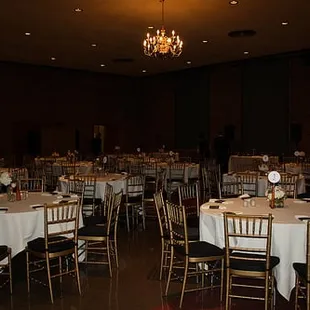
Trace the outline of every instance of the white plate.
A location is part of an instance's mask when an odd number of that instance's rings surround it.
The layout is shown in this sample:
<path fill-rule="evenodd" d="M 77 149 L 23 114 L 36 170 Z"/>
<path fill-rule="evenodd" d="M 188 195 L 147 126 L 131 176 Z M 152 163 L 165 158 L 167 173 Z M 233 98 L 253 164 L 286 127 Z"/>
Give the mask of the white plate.
<path fill-rule="evenodd" d="M 307 201 L 303 200 L 294 200 L 293 203 L 299 203 L 300 204 L 307 203 Z"/>
<path fill-rule="evenodd" d="M 212 209 L 214 208 L 210 208 L 211 205 L 204 204 L 206 205 L 202 205 L 201 208 L 203 210 L 210 210 L 214 211 L 219 210 L 226 210 L 226 207 L 224 206 L 219 206 L 218 210 L 217 208 Z"/>
<path fill-rule="evenodd" d="M 0 210 L 0 214 L 8 213 L 7 212 L 8 210 Z"/>

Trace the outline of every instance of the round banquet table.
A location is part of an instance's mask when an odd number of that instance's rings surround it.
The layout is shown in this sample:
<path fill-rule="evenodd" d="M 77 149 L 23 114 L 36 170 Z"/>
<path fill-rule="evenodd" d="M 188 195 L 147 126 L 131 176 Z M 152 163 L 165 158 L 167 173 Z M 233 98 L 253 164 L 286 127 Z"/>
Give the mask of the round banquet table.
<path fill-rule="evenodd" d="M 113 189 L 115 193 L 119 192 L 123 189 L 123 194 L 126 194 L 126 181 L 127 175 L 121 174 L 108 174 L 105 176 L 98 176 L 96 179 L 96 189 L 95 198 L 98 198 L 104 200 L 105 187 L 107 183 L 108 183 L 113 186 Z M 64 193 L 68 193 L 69 189 L 69 182 L 73 182 L 74 181 L 63 177 L 59 177 L 59 190 Z"/>
<path fill-rule="evenodd" d="M 25 200 L 12 202 L 8 202 L 6 195 L 1 195 L 0 200 L 0 209 L 8 208 L 7 212 L 0 210 L 0 244 L 9 246 L 12 250 L 12 257 L 24 250 L 28 242 L 38 237 L 44 237 L 44 209 L 42 208 L 33 209 L 32 206 L 35 205 L 52 204 L 54 201 L 62 199 L 57 199 L 57 196 L 46 193 L 29 193 L 29 197 Z M 80 213 L 80 218 L 79 227 L 83 227 L 83 221 Z"/>
<path fill-rule="evenodd" d="M 306 227 L 307 229 L 306 221 L 302 221 L 298 219 L 301 216 L 310 217 L 310 202 L 292 199 L 286 199 L 284 208 L 271 209 L 266 198 L 252 198 L 255 202 L 255 207 L 244 207 L 242 199 L 238 198 L 225 200 L 222 204 L 215 203 L 211 200 L 207 203 L 203 204 L 200 209 L 200 239 L 206 241 L 222 248 L 225 246 L 225 241 L 223 217 L 223 212 L 234 212 L 237 214 L 253 215 L 254 214 L 266 214 L 270 213 L 274 215 L 273 223 L 271 247 L 271 254 L 280 258 L 280 264 L 276 266 L 274 271 L 277 284 L 277 289 L 282 296 L 289 300 L 291 292 L 295 285 L 295 274 L 292 266 L 293 262 L 306 262 Z M 209 205 L 219 205 L 219 209 L 209 209 Z"/>

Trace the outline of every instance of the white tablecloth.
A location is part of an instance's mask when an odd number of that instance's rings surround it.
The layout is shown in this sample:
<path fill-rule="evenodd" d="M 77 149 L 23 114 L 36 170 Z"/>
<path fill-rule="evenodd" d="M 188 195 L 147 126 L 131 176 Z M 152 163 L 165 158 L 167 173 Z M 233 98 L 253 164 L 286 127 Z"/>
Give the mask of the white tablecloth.
<path fill-rule="evenodd" d="M 264 197 L 268 186 L 268 181 L 266 176 L 259 176 L 258 181 L 258 196 L 260 197 Z M 306 192 L 305 182 L 305 178 L 301 175 L 300 175 L 297 181 L 297 194 L 301 194 Z M 236 181 L 236 179 L 235 175 L 231 175 L 225 174 L 223 176 L 223 182 L 232 182 Z M 247 192 L 247 188 L 246 186 L 251 187 L 252 186 L 248 184 L 245 186 L 244 191 L 244 193 L 253 194 L 253 191 Z M 254 185 L 252 188 L 249 188 L 249 190 L 254 189 Z"/>
<path fill-rule="evenodd" d="M 14 202 L 8 202 L 5 194 L 0 196 L 0 208 L 8 208 L 8 210 L 5 214 L 0 211 L 0 245 L 6 245 L 12 248 L 12 257 L 24 250 L 28 242 L 38 237 L 44 237 L 44 210 L 40 208 L 35 210 L 30 205 L 39 204 L 51 203 L 58 198 L 55 196 L 44 196 L 49 194 L 37 193 L 30 193 L 28 199 Z M 81 214 L 79 227 L 83 226 L 83 220 Z"/>
<path fill-rule="evenodd" d="M 274 217 L 273 224 L 272 237 L 271 254 L 280 257 L 280 264 L 275 269 L 275 278 L 277 282 L 277 288 L 280 294 L 289 300 L 291 292 L 295 285 L 295 274 L 292 266 L 293 262 L 306 262 L 306 223 L 297 219 L 298 215 L 310 216 L 310 207 L 309 203 L 300 200 L 288 199 L 285 202 L 285 207 L 282 209 L 270 209 L 268 201 L 264 198 L 254 198 L 256 205 L 255 207 L 244 207 L 241 199 L 236 198 L 227 200 L 220 205 L 222 209 L 208 209 L 209 204 L 216 205 L 216 203 L 207 203 L 201 206 L 200 215 L 200 239 L 211 243 L 223 248 L 225 244 L 224 241 L 224 229 L 222 212 L 228 211 L 235 212 L 239 212 L 245 214 L 265 214 L 272 213 Z"/>
<path fill-rule="evenodd" d="M 246 170 L 252 171 L 257 169 L 256 165 L 257 161 L 262 162 L 262 160 L 263 156 L 249 156 L 231 155 L 229 159 L 228 167 L 228 171 L 231 172 L 241 172 L 248 171 Z M 270 156 L 269 158 L 269 162 L 273 164 L 278 164 L 279 160 L 277 156 Z"/>
<path fill-rule="evenodd" d="M 96 192 L 95 197 L 99 199 L 104 199 L 105 187 L 107 183 L 108 183 L 113 186 L 113 189 L 116 194 L 122 190 L 123 190 L 123 194 L 126 194 L 126 175 L 118 174 L 110 174 L 101 177 L 97 177 L 96 184 Z M 64 179 L 63 177 L 59 177 L 59 191 L 66 193 L 68 193 L 69 189 L 69 183 L 67 182 L 73 182 L 72 180 Z"/>

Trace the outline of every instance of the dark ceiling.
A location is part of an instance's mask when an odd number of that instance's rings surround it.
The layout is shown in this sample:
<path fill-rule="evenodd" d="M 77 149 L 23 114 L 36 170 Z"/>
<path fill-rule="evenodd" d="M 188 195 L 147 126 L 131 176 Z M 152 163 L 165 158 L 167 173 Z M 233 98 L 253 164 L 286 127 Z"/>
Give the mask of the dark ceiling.
<path fill-rule="evenodd" d="M 181 37 L 184 42 L 184 50 L 179 58 L 168 60 L 151 59 L 143 55 L 142 42 L 147 31 L 154 31 L 161 26 L 161 3 L 157 0 L 7 0 L 2 0 L 0 12 L 1 36 L 0 61 L 9 61 L 23 63 L 94 71 L 134 76 L 180 70 L 190 66 L 194 67 L 272 54 L 301 50 L 310 48 L 310 0 L 239 0 L 238 5 L 230 5 L 229 0 L 165 0 L 165 25 L 168 32 L 174 29 Z M 254 30 L 257 34 L 253 36 L 229 37 L 228 33 L 236 30 Z M 81 8 L 82 12 L 75 12 L 75 8 Z M 154 26 L 154 30 L 148 30 L 148 26 Z M 281 24 L 288 21 L 288 25 Z M 27 31 L 31 35 L 24 35 Z M 209 43 L 202 43 L 205 39 Z"/>

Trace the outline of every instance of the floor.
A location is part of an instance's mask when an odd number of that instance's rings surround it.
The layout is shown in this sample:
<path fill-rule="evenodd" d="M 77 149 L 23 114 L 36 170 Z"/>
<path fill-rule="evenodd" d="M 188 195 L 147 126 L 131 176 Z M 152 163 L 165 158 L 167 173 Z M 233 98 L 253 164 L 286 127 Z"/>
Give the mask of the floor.
<path fill-rule="evenodd" d="M 165 281 L 159 282 L 158 277 L 158 267 L 160 252 L 159 231 L 155 221 L 149 220 L 147 224 L 147 231 L 142 231 L 138 229 L 128 234 L 124 227 L 120 227 L 119 238 L 120 264 L 119 270 L 113 269 L 113 277 L 109 278 L 107 268 L 99 266 L 85 268 L 81 266 L 82 296 L 78 295 L 74 279 L 67 277 L 62 295 L 57 288 L 58 282 L 55 282 L 55 305 L 50 304 L 48 289 L 33 283 L 30 297 L 27 296 L 25 278 L 25 258 L 23 254 L 16 256 L 13 263 L 14 278 L 14 295 L 10 297 L 7 287 L 0 290 L 0 310 L 4 309 L 53 310 L 75 310 L 98 309 L 121 310 L 169 310 L 178 309 L 179 294 L 181 287 L 180 283 L 172 283 L 169 298 L 162 298 L 162 291 L 165 286 Z M 216 290 L 203 293 L 190 293 L 185 295 L 183 310 L 206 309 L 218 310 L 223 308 L 219 301 L 219 292 Z M 233 309 L 245 309 L 250 307 L 254 309 L 263 309 L 263 303 L 255 301 L 250 302 L 238 301 L 234 304 Z M 277 296 L 277 304 L 276 309 L 293 309 L 293 303 L 285 301 L 281 296 Z"/>

